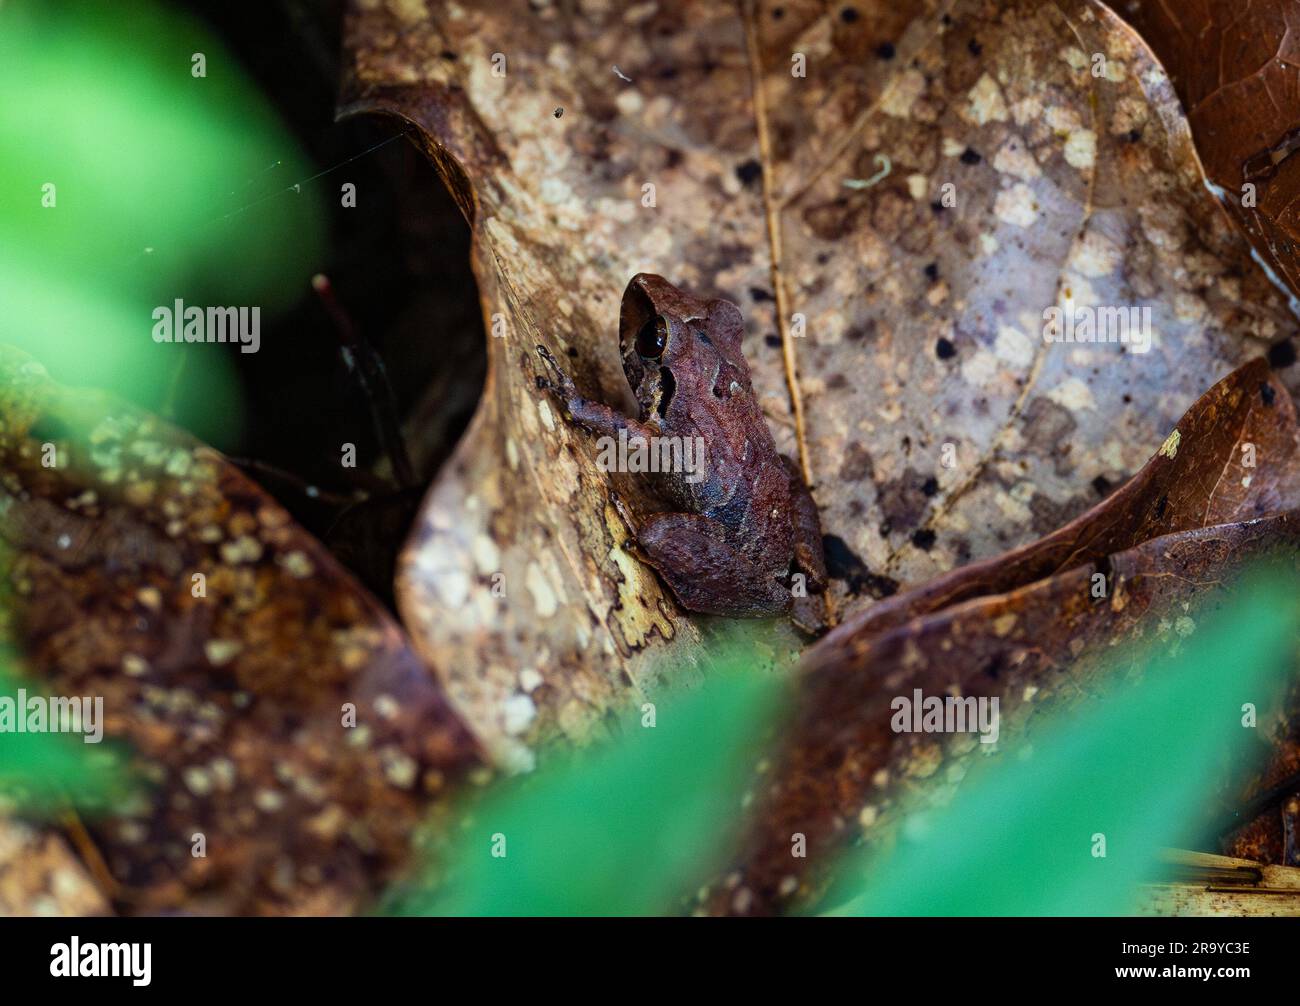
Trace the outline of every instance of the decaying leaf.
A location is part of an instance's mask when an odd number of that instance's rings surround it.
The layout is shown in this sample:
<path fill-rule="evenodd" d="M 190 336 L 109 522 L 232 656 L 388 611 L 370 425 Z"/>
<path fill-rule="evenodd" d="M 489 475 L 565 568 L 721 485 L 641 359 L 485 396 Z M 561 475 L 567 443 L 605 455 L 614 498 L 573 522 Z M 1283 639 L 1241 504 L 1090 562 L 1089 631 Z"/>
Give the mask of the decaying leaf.
<path fill-rule="evenodd" d="M 1215 194 L 1241 225 L 1261 259 L 1298 296 L 1300 290 L 1300 159 L 1293 156 L 1300 147 L 1300 72 L 1300 11 L 1287 0 L 1254 0 L 1246 5 L 1205 0 L 1184 0 L 1176 4 L 1152 0 L 1135 0 L 1116 8 L 1140 32 L 1164 65 L 1185 107 L 1208 178 L 1215 186 Z"/>
<path fill-rule="evenodd" d="M 1007 593 L 973 599 L 879 634 L 848 664 L 821 665 L 814 646 L 800 682 L 795 723 L 779 757 L 760 780 L 754 827 L 732 873 L 710 893 L 713 911 L 763 913 L 809 895 L 848 839 L 887 836 L 903 803 L 913 796 L 942 800 L 966 773 L 965 760 L 983 754 L 978 734 L 901 734 L 891 730 L 891 700 L 920 688 L 925 696 L 999 697 L 1001 734 L 1015 733 L 1045 702 L 1085 700 L 1101 668 L 1114 659 L 1114 648 L 1153 630 L 1161 644 L 1177 645 L 1196 631 L 1189 608 L 1254 561 L 1285 553 L 1300 554 L 1300 511 L 1193 530 L 1157 538 L 1108 558 L 1109 597 L 1092 597 L 1093 575 L 1108 572 L 1091 563 Z M 792 835 L 806 836 L 807 859 L 791 857 Z"/>
<path fill-rule="evenodd" d="M 62 389 L 35 362 L 8 350 L 0 359 L 0 502 L 6 639 L 24 656 L 26 672 L 53 695 L 103 697 L 105 738 L 128 743 L 143 793 L 87 827 L 115 888 L 107 893 L 126 910 L 280 914 L 351 912 L 403 867 L 419 823 L 453 782 L 478 762 L 476 746 L 393 621 L 284 510 L 218 455 L 162 422 L 95 393 Z"/>
<path fill-rule="evenodd" d="M 888 598 L 848 621 L 819 648 L 820 660 L 839 659 L 838 645 L 866 640 L 907 620 L 979 595 L 1005 592 L 1086 562 L 1099 562 L 1111 554 L 1132 547 L 1149 538 L 1225 522 L 1266 515 L 1300 502 L 1300 451 L 1294 403 L 1262 358 L 1242 367 L 1211 388 L 1179 422 L 1143 468 L 1105 500 L 1046 537 L 1008 553 L 977 562 L 939 576 L 907 593 Z"/>
<path fill-rule="evenodd" d="M 817 878 L 849 837 L 885 834 L 901 801 L 925 785 L 937 799 L 965 773 L 963 762 L 981 747 L 976 734 L 962 734 L 946 743 L 934 734 L 899 734 L 891 730 L 891 701 L 918 688 L 926 695 L 999 698 L 1002 731 L 1015 731 L 1044 702 L 1084 698 L 1118 645 L 1151 633 L 1176 644 L 1196 631 L 1190 606 L 1256 559 L 1300 552 L 1300 458 L 1294 407 L 1265 366 L 1258 362 L 1242 367 L 1202 397 L 1137 476 L 1108 500 L 1046 539 L 997 559 L 964 568 L 898 596 L 841 626 L 805 653 L 800 669 L 795 723 L 779 757 L 759 781 L 753 829 L 728 881 L 711 893 L 712 910 L 770 911 L 816 889 Z M 1265 445 L 1274 465 L 1265 471 L 1240 468 L 1243 443 Z M 808 859 L 791 857 L 791 839 L 797 833 L 806 836 Z"/>
<path fill-rule="evenodd" d="M 381 111 L 409 119 L 470 217 L 492 369 L 478 418 L 428 498 L 399 570 L 398 603 L 420 652 L 444 677 L 450 697 L 497 758 L 527 764 L 529 747 L 554 734 L 582 736 L 616 704 L 654 689 L 656 668 L 647 647 L 691 663 L 708 620 L 682 616 L 651 572 L 621 547 L 626 535 L 589 440 L 567 427 L 536 387 L 535 342 L 567 360 L 583 393 L 617 405 L 627 399 L 615 345 L 618 298 L 633 273 L 652 271 L 699 295 L 731 298 L 748 314 L 746 354 L 779 449 L 800 457 L 837 550 L 831 615 L 850 616 L 881 594 L 1051 532 L 1140 467 L 1153 430 L 1167 431 L 1205 387 L 1291 330 L 1285 303 L 1209 195 L 1174 90 L 1137 35 L 1101 4 L 1082 0 L 920 1 L 896 4 L 766 4 L 504 9 L 495 4 L 356 4 L 347 27 L 352 66 L 344 111 Z M 1135 309 L 1125 343 L 1046 343 L 1045 312 L 1054 307 L 1116 326 Z"/>

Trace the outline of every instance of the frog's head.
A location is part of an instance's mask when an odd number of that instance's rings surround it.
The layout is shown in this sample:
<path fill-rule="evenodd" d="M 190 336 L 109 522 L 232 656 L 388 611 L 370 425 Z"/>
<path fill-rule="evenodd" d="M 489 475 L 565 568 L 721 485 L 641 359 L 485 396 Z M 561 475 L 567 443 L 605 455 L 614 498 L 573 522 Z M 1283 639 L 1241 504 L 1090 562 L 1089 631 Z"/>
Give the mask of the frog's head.
<path fill-rule="evenodd" d="M 645 416 L 667 417 L 669 405 L 678 395 L 719 394 L 713 386 L 722 374 L 733 375 L 738 371 L 747 381 L 748 373 L 741 346 L 744 328 L 741 313 L 735 305 L 722 299 L 702 300 L 683 292 L 660 276 L 642 273 L 633 277 L 623 295 L 620 319 L 620 344 L 624 372 Z"/>

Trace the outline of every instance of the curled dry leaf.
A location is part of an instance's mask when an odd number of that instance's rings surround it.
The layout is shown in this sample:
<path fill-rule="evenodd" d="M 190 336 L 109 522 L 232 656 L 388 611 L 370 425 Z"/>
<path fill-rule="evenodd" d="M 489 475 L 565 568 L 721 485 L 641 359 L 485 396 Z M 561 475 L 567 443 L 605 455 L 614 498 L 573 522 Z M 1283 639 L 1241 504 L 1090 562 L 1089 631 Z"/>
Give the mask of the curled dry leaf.
<path fill-rule="evenodd" d="M 1048 701 L 1084 699 L 1121 644 L 1145 637 L 1176 643 L 1196 630 L 1188 608 L 1258 558 L 1300 553 L 1300 457 L 1294 407 L 1275 376 L 1257 361 L 1232 374 L 1198 401 L 1142 472 L 1104 503 L 1041 542 L 949 575 L 881 605 L 882 616 L 847 622 L 806 652 L 798 673 L 793 722 L 779 758 L 761 782 L 752 827 L 728 883 L 715 887 L 708 903 L 714 911 L 771 911 L 814 892 L 833 856 L 851 836 L 873 840 L 888 832 L 901 802 L 926 786 L 927 798 L 940 799 L 959 782 L 980 743 L 974 734 L 959 735 L 946 745 L 934 734 L 896 734 L 890 727 L 892 699 L 920 688 L 924 694 L 999 697 L 1001 730 L 1010 735 Z M 1244 444 L 1266 445 L 1272 460 L 1253 470 L 1240 465 Z M 790 857 L 791 834 L 807 836 L 807 860 Z M 1095 574 L 1107 581 L 1103 597 L 1097 597 Z"/>
<path fill-rule="evenodd" d="M 713 911 L 763 914 L 816 895 L 835 854 L 851 839 L 887 840 L 902 808 L 916 809 L 911 797 L 942 802 L 950 796 L 981 747 L 976 734 L 963 734 L 946 743 L 940 735 L 893 733 L 891 701 L 895 696 L 959 694 L 964 697 L 998 697 L 1001 735 L 1019 732 L 1035 711 L 1050 703 L 1086 700 L 1100 670 L 1113 670 L 1115 646 L 1155 636 L 1160 645 L 1176 646 L 1197 628 L 1187 610 L 1255 561 L 1300 552 L 1300 510 L 1166 535 L 1110 557 L 1104 566 L 1090 563 L 1007 593 L 975 598 L 885 632 L 864 647 L 851 665 L 816 665 L 816 653 L 799 683 L 792 729 L 762 786 L 754 825 L 727 881 L 714 886 L 706 901 Z M 1092 599 L 1093 575 L 1107 573 L 1112 591 L 1106 600 Z M 805 835 L 807 860 L 791 858 L 791 835 Z"/>
<path fill-rule="evenodd" d="M 105 739 L 129 743 L 134 774 L 146 785 L 134 801 L 87 825 L 112 887 L 106 893 L 125 910 L 279 914 L 349 912 L 362 905 L 403 867 L 419 822 L 453 781 L 477 762 L 476 746 L 395 623 L 282 508 L 217 454 L 160 421 L 94 393 L 61 389 L 34 362 L 9 349 L 0 358 L 1 575 L 9 593 L 3 632 L 40 686 L 57 695 L 103 697 Z M 355 706 L 354 728 L 346 725 L 348 702 Z"/>
<path fill-rule="evenodd" d="M 1246 5 L 1209 0 L 1183 0 L 1175 5 L 1161 0 L 1133 0 L 1116 8 L 1143 36 L 1168 71 L 1187 112 L 1205 170 L 1220 200 L 1242 226 L 1262 260 L 1284 281 L 1294 295 L 1300 296 L 1300 161 L 1295 155 L 1300 146 L 1300 12 L 1291 0 L 1254 0 Z"/>
<path fill-rule="evenodd" d="M 381 111 L 411 120 L 470 218 L 492 370 L 476 422 L 429 496 L 399 568 L 398 603 L 413 637 L 469 723 L 499 759 L 527 761 L 529 748 L 550 735 L 582 736 L 614 705 L 654 688 L 653 648 L 691 661 L 707 621 L 681 614 L 651 572 L 621 547 L 626 536 L 589 439 L 567 427 L 536 387 L 535 342 L 567 361 L 583 394 L 617 404 L 627 399 L 615 341 L 619 296 L 633 273 L 656 272 L 698 296 L 723 296 L 743 305 L 754 385 L 781 450 L 797 456 L 812 477 L 824 531 L 836 541 L 831 615 L 850 616 L 881 594 L 1047 534 L 1091 505 L 1090 484 L 1120 483 L 1142 464 L 1145 445 L 1215 380 L 1290 330 L 1285 300 L 1250 260 L 1249 249 L 1209 196 L 1174 89 L 1137 35 L 1101 4 L 1084 0 L 919 0 L 849 6 L 858 16 L 808 3 L 638 5 L 626 8 L 503 8 L 498 4 L 355 4 L 346 35 L 352 63 L 344 111 Z M 1082 313 L 1138 309 L 1131 344 L 1046 344 L 1043 312 L 1054 306 Z"/>

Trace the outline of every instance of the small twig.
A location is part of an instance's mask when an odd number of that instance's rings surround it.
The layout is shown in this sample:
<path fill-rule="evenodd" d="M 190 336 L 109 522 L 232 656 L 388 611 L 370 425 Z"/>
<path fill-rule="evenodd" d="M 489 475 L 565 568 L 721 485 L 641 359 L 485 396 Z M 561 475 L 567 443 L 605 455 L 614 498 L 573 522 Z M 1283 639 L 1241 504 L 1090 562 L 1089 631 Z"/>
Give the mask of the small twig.
<path fill-rule="evenodd" d="M 293 473 L 257 459 L 227 456 L 227 460 L 238 467 L 259 472 L 285 482 L 299 489 L 305 496 L 331 505 L 346 506 L 354 504 L 368 498 L 368 494 L 345 494 L 323 489 Z"/>
<path fill-rule="evenodd" d="M 119 882 L 113 876 L 102 854 L 71 804 L 65 795 L 66 807 L 61 816 L 65 828 L 78 854 L 105 896 L 110 900 L 121 900 L 122 888 Z"/>
<path fill-rule="evenodd" d="M 772 155 L 767 119 L 766 101 L 753 0 L 742 0 L 741 14 L 745 27 L 750 66 L 763 186 L 763 196 L 771 262 L 771 276 L 776 304 L 777 324 L 782 346 L 785 375 L 793 414 L 800 467 L 806 485 L 811 489 L 814 484 L 806 438 L 803 406 L 793 339 L 789 330 L 788 303 L 782 271 L 782 249 L 780 228 L 771 175 Z"/>

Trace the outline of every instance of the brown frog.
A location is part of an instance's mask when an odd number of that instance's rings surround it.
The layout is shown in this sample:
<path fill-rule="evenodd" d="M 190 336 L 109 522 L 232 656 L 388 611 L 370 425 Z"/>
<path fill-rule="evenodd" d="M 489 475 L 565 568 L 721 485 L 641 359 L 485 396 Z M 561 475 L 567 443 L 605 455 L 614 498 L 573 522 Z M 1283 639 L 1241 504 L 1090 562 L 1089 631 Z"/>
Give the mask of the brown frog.
<path fill-rule="evenodd" d="M 629 418 L 609 406 L 579 397 L 572 381 L 543 346 L 536 347 L 553 378 L 537 382 L 553 391 L 575 423 L 600 436 L 632 443 L 639 437 L 653 449 L 671 437 L 703 446 L 701 465 L 646 472 L 651 494 L 665 509 L 636 518 L 614 497 L 645 559 L 653 565 L 685 609 L 733 617 L 763 617 L 791 611 L 798 573 L 809 596 L 825 590 L 826 576 L 818 512 L 793 460 L 779 454 L 752 390 L 750 373 L 742 351 L 743 319 L 737 306 L 722 299 L 704 300 L 686 294 L 658 275 L 639 274 L 630 281 L 621 302 L 620 335 L 623 369 L 640 408 L 638 418 Z M 819 605 L 805 600 L 794 605 L 796 622 L 810 631 L 820 627 Z"/>

